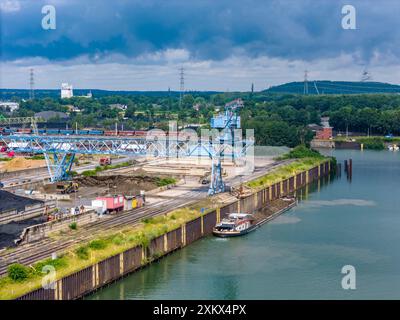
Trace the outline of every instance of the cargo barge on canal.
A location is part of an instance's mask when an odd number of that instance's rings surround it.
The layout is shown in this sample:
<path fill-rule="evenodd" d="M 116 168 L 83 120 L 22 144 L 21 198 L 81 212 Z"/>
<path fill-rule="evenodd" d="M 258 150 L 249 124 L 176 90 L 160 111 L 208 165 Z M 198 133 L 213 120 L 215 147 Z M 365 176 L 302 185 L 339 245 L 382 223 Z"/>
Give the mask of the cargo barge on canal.
<path fill-rule="evenodd" d="M 253 231 L 265 223 L 273 219 L 277 216 L 290 209 L 296 205 L 297 201 L 295 197 L 286 197 L 281 199 L 289 204 L 288 205 L 271 215 L 255 214 L 255 215 L 247 213 L 231 213 L 213 228 L 213 235 L 221 238 L 241 236 Z"/>

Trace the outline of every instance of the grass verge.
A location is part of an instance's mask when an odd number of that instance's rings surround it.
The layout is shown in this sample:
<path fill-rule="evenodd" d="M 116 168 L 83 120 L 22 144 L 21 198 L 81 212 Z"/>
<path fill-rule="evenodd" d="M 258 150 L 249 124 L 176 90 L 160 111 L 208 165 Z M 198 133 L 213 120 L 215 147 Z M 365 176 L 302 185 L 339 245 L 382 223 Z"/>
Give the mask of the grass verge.
<path fill-rule="evenodd" d="M 198 209 L 199 203 L 194 205 L 177 209 L 165 215 L 155 217 L 144 220 L 136 226 L 122 229 L 118 232 L 112 233 L 102 237 L 96 238 L 86 243 L 79 244 L 65 252 L 55 260 L 47 259 L 29 266 L 18 265 L 14 267 L 8 275 L 0 279 L 0 299 L 14 299 L 36 289 L 42 287 L 42 279 L 46 274 L 42 272 L 44 266 L 51 265 L 56 269 L 56 279 L 60 279 L 92 265 L 112 256 L 120 253 L 137 246 L 147 247 L 151 240 L 168 232 L 177 229 L 183 224 L 192 220 L 200 216 L 202 212 Z M 205 212 L 210 211 L 212 206 L 211 202 L 207 201 L 201 203 L 201 207 L 208 208 Z"/>

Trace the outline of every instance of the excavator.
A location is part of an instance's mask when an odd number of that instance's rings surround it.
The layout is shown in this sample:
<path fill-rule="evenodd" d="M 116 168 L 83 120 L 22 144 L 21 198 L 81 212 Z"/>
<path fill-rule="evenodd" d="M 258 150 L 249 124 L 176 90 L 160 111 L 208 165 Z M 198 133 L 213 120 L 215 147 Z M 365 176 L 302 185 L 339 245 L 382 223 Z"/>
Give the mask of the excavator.
<path fill-rule="evenodd" d="M 65 181 L 67 182 L 63 182 L 57 183 L 56 188 L 61 194 L 68 194 L 73 193 L 78 191 L 79 187 L 78 183 L 71 181 Z"/>

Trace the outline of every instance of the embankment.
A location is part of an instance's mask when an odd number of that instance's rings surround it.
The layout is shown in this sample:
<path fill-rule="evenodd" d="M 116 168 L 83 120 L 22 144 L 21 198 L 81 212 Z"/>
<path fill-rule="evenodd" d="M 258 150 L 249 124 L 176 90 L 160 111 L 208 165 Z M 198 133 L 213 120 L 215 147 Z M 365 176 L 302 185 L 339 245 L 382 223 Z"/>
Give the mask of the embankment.
<path fill-rule="evenodd" d="M 205 236 L 210 235 L 215 224 L 230 213 L 239 211 L 252 212 L 268 207 L 274 201 L 285 195 L 289 194 L 329 174 L 331 161 L 327 160 L 312 168 L 276 182 L 271 185 L 263 187 L 246 197 L 221 206 L 181 225 L 177 228 L 152 239 L 147 243 L 129 248 L 117 254 L 111 256 L 71 274 L 64 276 L 56 281 L 50 289 L 44 289 L 39 282 L 36 288 L 31 287 L 31 292 L 19 296 L 19 300 L 64 300 L 77 299 L 98 289 L 156 260 Z"/>

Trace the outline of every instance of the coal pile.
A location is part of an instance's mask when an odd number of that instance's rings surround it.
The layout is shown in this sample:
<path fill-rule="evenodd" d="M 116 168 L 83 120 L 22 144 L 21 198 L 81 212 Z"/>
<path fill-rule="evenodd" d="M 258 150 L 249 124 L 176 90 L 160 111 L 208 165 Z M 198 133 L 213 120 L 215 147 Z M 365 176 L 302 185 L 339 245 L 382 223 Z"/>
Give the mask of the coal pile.
<path fill-rule="evenodd" d="M 24 210 L 25 206 L 41 203 L 43 203 L 43 201 L 32 199 L 25 197 L 15 195 L 6 191 L 0 190 L 0 215 L 2 211 L 7 211 L 16 209 L 16 210 L 20 211 Z"/>
<path fill-rule="evenodd" d="M 43 217 L 36 217 L 38 218 L 33 218 L 28 220 L 13 222 L 4 225 L 0 225 L 0 249 L 6 247 L 11 247 L 15 245 L 14 240 L 18 238 L 21 234 L 24 228 L 34 225 L 46 222 L 46 219 Z"/>
<path fill-rule="evenodd" d="M 157 187 L 157 183 L 158 179 L 156 177 L 148 176 L 130 176 L 117 175 L 113 176 L 103 176 L 81 177 L 74 180 L 78 183 L 80 187 L 93 187 L 109 189 L 111 191 L 115 190 L 115 193 L 132 194 L 136 194 L 140 192 L 140 190 L 151 190 Z"/>

